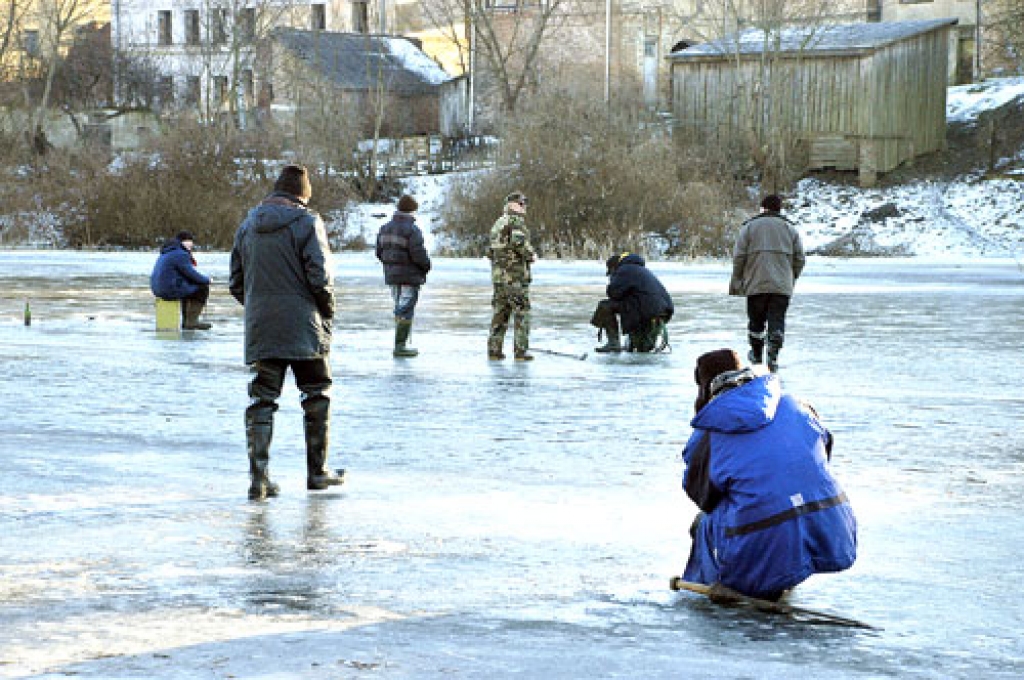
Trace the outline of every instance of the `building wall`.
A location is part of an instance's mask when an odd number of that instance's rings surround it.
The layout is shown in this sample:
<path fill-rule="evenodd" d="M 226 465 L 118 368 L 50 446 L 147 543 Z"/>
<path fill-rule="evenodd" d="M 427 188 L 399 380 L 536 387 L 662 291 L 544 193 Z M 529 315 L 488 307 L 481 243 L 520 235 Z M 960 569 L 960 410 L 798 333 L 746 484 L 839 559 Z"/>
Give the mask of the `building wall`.
<path fill-rule="evenodd" d="M 210 114 L 235 108 L 244 110 L 254 107 L 266 80 L 261 77 L 261 65 L 255 53 L 256 43 L 276 27 L 311 28 L 315 26 L 331 31 L 352 31 L 355 1 L 351 0 L 329 0 L 322 2 L 291 0 L 111 0 L 112 39 L 116 54 L 131 59 L 144 59 L 169 87 L 161 86 L 168 93 L 164 105 L 190 105 L 198 90 L 201 108 Z M 215 19 L 222 11 L 225 18 L 226 40 L 213 41 Z M 231 92 L 239 92 L 238 101 L 230 102 L 219 96 L 225 77 Z M 116 97 L 123 102 L 128 101 L 132 94 L 119 82 Z M 189 16 L 198 17 L 198 34 L 189 30 Z M 375 5 L 367 5 L 368 23 L 376 19 Z M 254 26 L 251 32 L 245 28 L 248 22 Z"/>
<path fill-rule="evenodd" d="M 752 105 L 756 97 L 767 97 L 766 108 L 771 112 L 766 123 L 773 126 L 774 133 L 798 137 L 807 143 L 810 167 L 831 167 L 842 170 L 860 169 L 863 183 L 872 184 L 875 173 L 884 173 L 916 155 L 941 149 L 945 139 L 946 68 L 949 29 L 941 29 L 871 52 L 827 56 L 805 55 L 800 59 L 777 59 L 772 66 L 769 83 L 759 83 L 761 61 L 750 57 L 739 61 L 720 57 L 680 60 L 673 64 L 673 111 L 683 133 L 710 138 L 725 144 L 743 138 L 749 128 L 761 124 Z"/>

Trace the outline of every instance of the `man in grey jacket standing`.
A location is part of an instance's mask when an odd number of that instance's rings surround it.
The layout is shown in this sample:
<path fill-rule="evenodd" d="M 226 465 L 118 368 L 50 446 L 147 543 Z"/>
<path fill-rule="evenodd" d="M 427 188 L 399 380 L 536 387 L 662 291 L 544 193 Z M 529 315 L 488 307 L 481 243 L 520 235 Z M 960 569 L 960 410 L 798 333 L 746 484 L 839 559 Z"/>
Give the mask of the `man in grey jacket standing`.
<path fill-rule="evenodd" d="M 248 389 L 251 403 L 244 413 L 251 480 L 248 496 L 255 501 L 279 495 L 279 487 L 269 479 L 268 468 L 274 416 L 287 369 L 291 368 L 302 402 L 307 460 L 307 490 L 321 490 L 344 483 L 343 470 L 339 474 L 327 468 L 331 375 L 329 359 L 335 303 L 331 267 L 331 254 L 324 225 L 319 215 L 306 207 L 312 193 L 306 168 L 295 165 L 284 166 L 274 186 L 274 191 L 249 213 L 236 233 L 230 259 L 229 291 L 244 307 L 245 346 L 244 359 L 254 374 Z"/>
<path fill-rule="evenodd" d="M 733 272 L 729 287 L 729 295 L 745 296 L 748 320 L 748 337 L 751 349 L 747 356 L 751 363 L 761 364 L 766 360 L 770 372 L 776 372 L 778 368 L 778 354 L 784 343 L 785 319 L 795 282 L 802 272 L 805 262 L 805 255 L 801 238 L 794 225 L 781 215 L 782 199 L 777 195 L 768 195 L 762 200 L 762 213 L 744 222 L 736 242 L 733 255 Z"/>

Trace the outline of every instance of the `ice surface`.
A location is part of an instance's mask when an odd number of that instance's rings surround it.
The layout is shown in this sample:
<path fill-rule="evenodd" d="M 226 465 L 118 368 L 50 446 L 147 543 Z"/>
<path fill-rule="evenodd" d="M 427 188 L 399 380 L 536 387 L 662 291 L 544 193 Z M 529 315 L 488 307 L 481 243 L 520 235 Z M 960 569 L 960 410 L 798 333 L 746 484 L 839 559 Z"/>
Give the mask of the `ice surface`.
<path fill-rule="evenodd" d="M 390 302 L 372 255 L 338 256 L 339 314 L 334 347 L 333 462 L 349 469 L 350 482 L 338 491 L 305 491 L 298 394 L 289 384 L 277 415 L 271 467 L 283 495 L 267 503 L 249 503 L 242 417 L 248 374 L 242 364 L 241 310 L 226 294 L 227 255 L 199 252 L 200 268 L 213 274 L 212 332 L 158 338 L 147 283 L 153 254 L 0 251 L 0 471 L 0 677 L 167 678 L 693 677 L 1018 678 L 1024 674 L 1020 602 L 1024 465 L 1019 364 L 1024 338 L 1024 275 L 1012 261 L 959 262 L 811 260 L 793 301 L 781 371 L 787 388 L 814 403 L 836 436 L 834 465 L 860 520 L 860 556 L 848 573 L 814 577 L 793 593 L 791 603 L 868 621 L 882 632 L 825 627 L 721 607 L 666 587 L 685 559 L 693 508 L 679 487 L 681 446 L 690 432 L 693 360 L 702 351 L 745 343 L 743 302 L 726 296 L 727 264 L 651 264 L 677 301 L 669 355 L 565 358 L 540 356 L 532 365 L 486 361 L 490 290 L 486 260 L 437 260 L 418 309 L 413 343 L 422 353 L 415 360 L 393 360 Z M 535 346 L 580 353 L 596 344 L 588 319 L 605 283 L 603 262 L 541 262 L 533 289 Z M 32 301 L 33 324 L 22 325 L 24 300 Z"/>

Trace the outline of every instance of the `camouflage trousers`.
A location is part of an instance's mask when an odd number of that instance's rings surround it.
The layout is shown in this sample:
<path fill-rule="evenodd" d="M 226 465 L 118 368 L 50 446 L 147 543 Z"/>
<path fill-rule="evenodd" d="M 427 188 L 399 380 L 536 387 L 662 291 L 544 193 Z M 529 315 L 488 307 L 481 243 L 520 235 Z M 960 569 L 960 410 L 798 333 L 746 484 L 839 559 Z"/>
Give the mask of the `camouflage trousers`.
<path fill-rule="evenodd" d="M 488 341 L 488 352 L 500 355 L 510 318 L 514 321 L 514 351 L 518 354 L 525 353 L 529 346 L 530 314 L 529 288 L 527 284 L 499 284 L 495 283 L 492 301 L 493 314 Z"/>

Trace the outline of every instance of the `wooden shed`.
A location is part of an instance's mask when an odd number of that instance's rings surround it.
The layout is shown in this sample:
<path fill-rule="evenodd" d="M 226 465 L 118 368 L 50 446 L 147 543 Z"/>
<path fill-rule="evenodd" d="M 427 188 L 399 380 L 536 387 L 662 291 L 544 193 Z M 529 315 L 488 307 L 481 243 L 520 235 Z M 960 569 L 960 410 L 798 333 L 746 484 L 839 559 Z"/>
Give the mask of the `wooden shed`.
<path fill-rule="evenodd" d="M 783 129 L 802 144 L 810 169 L 858 170 L 862 185 L 873 185 L 879 173 L 887 172 L 913 157 L 945 148 L 946 94 L 950 42 L 957 19 L 934 20 L 787 28 L 775 35 L 754 28 L 711 42 L 697 45 L 670 54 L 673 110 L 677 124 L 714 138 L 743 136 L 754 126 L 784 123 Z"/>

